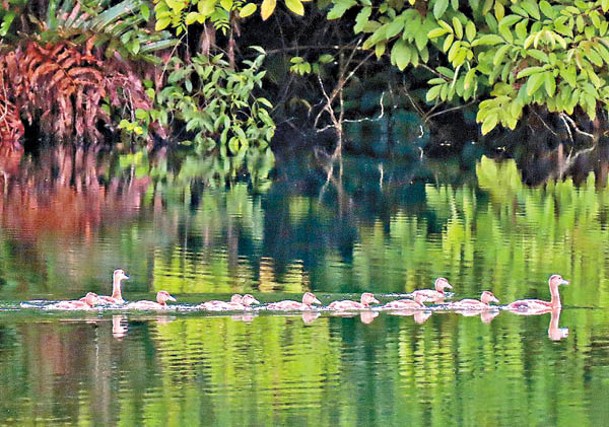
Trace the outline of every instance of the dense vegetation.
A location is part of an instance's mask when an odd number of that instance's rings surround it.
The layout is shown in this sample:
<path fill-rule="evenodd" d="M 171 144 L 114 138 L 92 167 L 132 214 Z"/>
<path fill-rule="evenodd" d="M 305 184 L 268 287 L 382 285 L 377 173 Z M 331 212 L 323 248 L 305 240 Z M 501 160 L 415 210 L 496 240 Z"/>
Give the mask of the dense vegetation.
<path fill-rule="evenodd" d="M 154 145 L 162 140 L 194 145 L 200 154 L 217 148 L 225 157 L 267 146 L 274 134 L 276 121 L 313 124 L 317 129 L 333 129 L 341 142 L 347 122 L 382 119 L 397 107 L 414 110 L 426 126 L 445 113 L 461 110 L 474 111 L 483 135 L 500 126 L 511 129 L 524 122 L 572 138 L 580 134 L 595 139 L 606 120 L 608 103 L 609 23 L 606 19 L 609 1 L 459 0 L 404 1 L 322 0 L 306 3 L 299 0 L 249 2 L 233 0 L 126 0 L 120 2 L 59 0 L 43 1 L 12 0 L 4 3 L 0 15 L 0 34 L 4 41 L 0 56 L 2 126 L 0 132 L 4 141 L 17 142 L 27 132 L 51 134 L 56 138 L 97 143 L 122 130 L 124 139 Z"/>

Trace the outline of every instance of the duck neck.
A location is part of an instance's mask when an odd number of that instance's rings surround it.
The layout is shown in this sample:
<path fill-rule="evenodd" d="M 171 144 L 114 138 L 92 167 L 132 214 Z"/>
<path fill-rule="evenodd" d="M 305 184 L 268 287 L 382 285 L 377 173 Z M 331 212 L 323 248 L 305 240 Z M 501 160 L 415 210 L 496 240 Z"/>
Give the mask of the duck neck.
<path fill-rule="evenodd" d="M 550 285 L 551 299 L 551 306 L 553 307 L 560 308 L 561 306 L 561 302 L 559 293 L 558 286 L 554 286 Z"/>
<path fill-rule="evenodd" d="M 113 285 L 112 298 L 118 299 L 122 299 L 121 285 L 121 281 L 118 277 L 113 280 Z"/>

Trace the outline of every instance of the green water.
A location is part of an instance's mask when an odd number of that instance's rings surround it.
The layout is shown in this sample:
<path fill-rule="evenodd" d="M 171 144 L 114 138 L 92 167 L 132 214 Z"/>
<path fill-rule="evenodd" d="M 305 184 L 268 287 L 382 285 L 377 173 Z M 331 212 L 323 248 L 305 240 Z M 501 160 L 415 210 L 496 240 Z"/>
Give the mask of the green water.
<path fill-rule="evenodd" d="M 0 424 L 141 425 L 529 425 L 602 426 L 609 420 L 609 332 L 609 188 L 600 173 L 591 172 L 575 182 L 569 177 L 533 188 L 525 186 L 514 161 L 495 162 L 484 157 L 466 167 L 445 163 L 396 164 L 345 158 L 342 173 L 327 179 L 327 166 L 302 158 L 301 169 L 280 166 L 265 187 L 193 174 L 178 180 L 184 168 L 154 174 L 99 158 L 73 162 L 69 179 L 61 180 L 64 156 L 49 171 L 24 158 L 25 167 L 7 178 L 1 203 L 0 276 Z M 430 287 L 435 277 L 446 276 L 454 286 L 455 298 L 477 297 L 482 290 L 491 289 L 503 304 L 524 297 L 549 298 L 547 276 L 560 272 L 572 285 L 562 288 L 563 310 L 555 315 L 519 316 L 504 311 L 492 319 L 441 312 L 426 316 L 334 317 L 325 312 L 316 319 L 293 315 L 222 316 L 188 312 L 146 314 L 111 312 L 62 314 L 19 309 L 17 302 L 36 298 L 61 299 L 77 297 L 90 290 L 108 295 L 111 271 L 121 266 L 132 277 L 125 285 L 126 299 L 151 298 L 160 288 L 170 291 L 183 305 L 249 291 L 264 303 L 313 291 L 324 303 L 371 290 L 384 302 L 396 298 L 392 294 Z"/>

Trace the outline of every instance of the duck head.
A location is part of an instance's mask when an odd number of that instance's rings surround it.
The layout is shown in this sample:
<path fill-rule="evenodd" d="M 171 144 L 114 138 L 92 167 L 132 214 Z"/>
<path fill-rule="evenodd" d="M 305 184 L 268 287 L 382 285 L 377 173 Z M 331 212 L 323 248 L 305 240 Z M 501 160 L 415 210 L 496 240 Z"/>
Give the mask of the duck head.
<path fill-rule="evenodd" d="M 231 296 L 230 303 L 237 304 L 241 304 L 243 296 L 239 294 L 234 294 Z"/>
<path fill-rule="evenodd" d="M 166 305 L 167 301 L 171 301 L 176 302 L 176 301 L 177 300 L 166 291 L 162 290 L 157 293 L 157 302 L 162 305 Z"/>
<path fill-rule="evenodd" d="M 250 306 L 254 304 L 260 304 L 260 303 L 256 298 L 249 294 L 245 294 L 241 299 L 241 304 L 245 306 Z"/>
<path fill-rule="evenodd" d="M 499 303 L 499 300 L 495 297 L 493 293 L 489 291 L 483 291 L 480 299 L 482 303 L 488 304 L 492 302 L 497 303 Z"/>
<path fill-rule="evenodd" d="M 380 302 L 376 299 L 372 293 L 366 292 L 361 294 L 361 303 L 365 306 L 369 305 L 370 304 L 379 304 Z"/>
<path fill-rule="evenodd" d="M 115 282 L 120 282 L 120 281 L 129 279 L 129 276 L 126 275 L 123 269 L 116 269 L 113 274 L 113 278 Z"/>
<path fill-rule="evenodd" d="M 557 287 L 561 285 L 569 285 L 569 281 L 563 279 L 561 275 L 555 274 L 549 277 L 549 285 L 552 286 Z"/>
<path fill-rule="evenodd" d="M 451 289 L 453 288 L 446 278 L 440 277 L 441 278 L 437 278 L 434 285 L 436 290 L 443 293 L 445 289 Z"/>
<path fill-rule="evenodd" d="M 321 303 L 318 299 L 314 294 L 310 292 L 306 292 L 303 296 L 302 298 L 302 302 L 307 305 L 316 304 L 322 305 L 321 304 Z"/>

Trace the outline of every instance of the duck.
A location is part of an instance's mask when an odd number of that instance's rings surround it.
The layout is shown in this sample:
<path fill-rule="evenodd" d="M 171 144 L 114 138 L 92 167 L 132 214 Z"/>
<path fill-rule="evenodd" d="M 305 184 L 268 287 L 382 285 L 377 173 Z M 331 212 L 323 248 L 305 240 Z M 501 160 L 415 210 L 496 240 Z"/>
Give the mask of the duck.
<path fill-rule="evenodd" d="M 130 303 L 125 306 L 126 309 L 137 310 L 163 310 L 168 308 L 167 301 L 171 301 L 175 302 L 177 300 L 171 295 L 166 291 L 162 290 L 157 292 L 156 298 L 156 302 L 147 300 L 143 300 L 135 302 Z"/>
<path fill-rule="evenodd" d="M 229 302 L 222 301 L 216 300 L 212 300 L 203 303 L 196 307 L 203 310 L 212 311 L 239 311 L 249 309 L 251 305 L 256 304 L 260 304 L 260 302 L 250 294 L 241 295 L 239 294 L 233 294 Z"/>
<path fill-rule="evenodd" d="M 124 304 L 124 299 L 122 298 L 121 283 L 124 280 L 130 279 L 129 278 L 122 269 L 116 269 L 113 273 L 113 288 L 111 296 L 99 296 L 99 304 Z"/>
<path fill-rule="evenodd" d="M 342 311 L 361 310 L 368 309 L 371 304 L 378 304 L 379 302 L 372 293 L 366 292 L 361 293 L 360 302 L 349 300 L 343 300 L 335 301 L 329 304 L 327 308 L 334 311 Z"/>
<path fill-rule="evenodd" d="M 442 303 L 446 296 L 445 289 L 451 289 L 453 288 L 446 278 L 440 277 L 435 280 L 434 285 L 434 289 L 429 289 L 415 290 L 409 295 L 414 298 L 416 295 L 420 295 L 424 297 L 423 302 Z"/>
<path fill-rule="evenodd" d="M 275 311 L 296 311 L 309 310 L 313 309 L 312 304 L 321 304 L 321 303 L 314 294 L 310 292 L 303 293 L 302 302 L 291 300 L 285 300 L 273 303 L 271 303 L 266 306 L 266 310 Z"/>
<path fill-rule="evenodd" d="M 481 295 L 480 300 L 472 299 L 465 299 L 447 304 L 444 308 L 448 310 L 469 311 L 476 311 L 487 310 L 497 308 L 490 305 L 490 302 L 499 303 L 499 300 L 495 297 L 493 293 L 489 291 L 483 291 Z"/>
<path fill-rule="evenodd" d="M 202 310 L 213 311 L 219 311 L 230 310 L 233 304 L 240 304 L 243 296 L 239 294 L 233 294 L 231 297 L 229 302 L 218 300 L 211 300 L 202 303 L 195 307 Z"/>
<path fill-rule="evenodd" d="M 542 314 L 550 311 L 555 308 L 561 308 L 561 303 L 558 286 L 562 285 L 566 285 L 570 284 L 567 280 L 563 279 L 561 275 L 553 274 L 548 280 L 551 297 L 550 301 L 535 299 L 527 299 L 514 301 L 506 306 L 506 309 L 517 314 Z"/>
<path fill-rule="evenodd" d="M 417 293 L 414 295 L 414 299 L 403 299 L 391 301 L 384 305 L 379 308 L 382 310 L 415 310 L 428 309 L 423 303 L 427 297 L 422 293 Z"/>
<path fill-rule="evenodd" d="M 89 291 L 86 295 L 78 300 L 72 300 L 60 301 L 43 307 L 48 310 L 89 310 L 99 303 L 99 296 L 95 293 Z"/>

